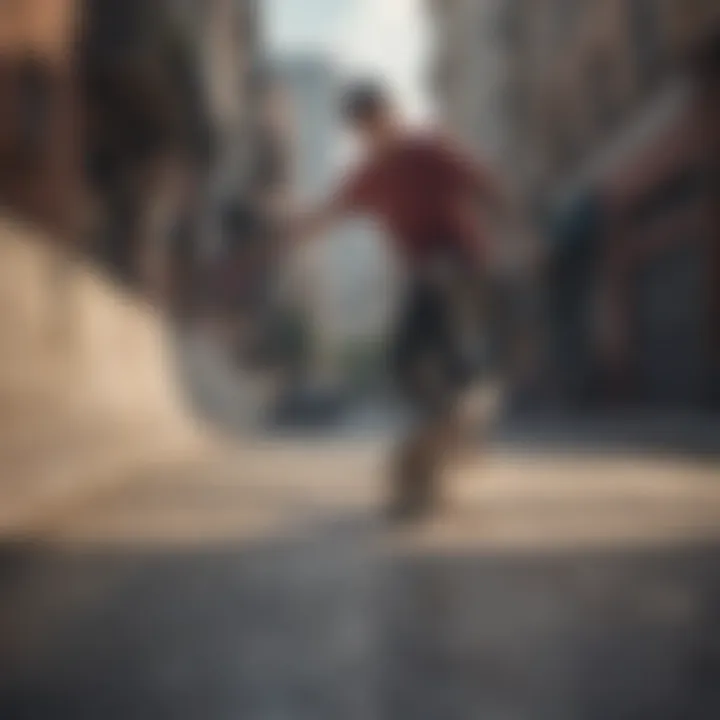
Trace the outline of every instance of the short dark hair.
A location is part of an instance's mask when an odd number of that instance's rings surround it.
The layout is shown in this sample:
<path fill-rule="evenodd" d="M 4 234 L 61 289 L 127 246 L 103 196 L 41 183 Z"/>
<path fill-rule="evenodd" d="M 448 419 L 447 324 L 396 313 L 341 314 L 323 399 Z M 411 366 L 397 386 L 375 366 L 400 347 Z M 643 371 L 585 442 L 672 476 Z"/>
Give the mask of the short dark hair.
<path fill-rule="evenodd" d="M 390 105 L 389 93 L 381 83 L 371 80 L 364 80 L 355 82 L 346 87 L 342 95 L 341 110 L 343 118 L 350 123 L 356 123 L 374 119 Z"/>

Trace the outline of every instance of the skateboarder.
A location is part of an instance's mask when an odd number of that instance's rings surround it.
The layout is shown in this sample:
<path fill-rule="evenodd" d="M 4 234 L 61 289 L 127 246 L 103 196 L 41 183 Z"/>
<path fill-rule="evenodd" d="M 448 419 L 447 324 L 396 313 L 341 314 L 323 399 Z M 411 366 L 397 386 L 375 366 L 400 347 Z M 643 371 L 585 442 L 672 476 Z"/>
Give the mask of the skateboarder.
<path fill-rule="evenodd" d="M 342 217 L 358 214 L 370 215 L 382 224 L 407 270 L 409 282 L 399 320 L 390 340 L 390 365 L 399 388 L 413 409 L 414 427 L 397 450 L 390 510 L 395 517 L 414 518 L 433 509 L 438 483 L 456 432 L 460 402 L 473 376 L 473 364 L 466 331 L 477 322 L 478 299 L 487 265 L 490 238 L 482 220 L 485 213 L 500 208 L 503 197 L 492 175 L 439 134 L 411 130 L 402 120 L 389 94 L 378 84 L 363 81 L 346 90 L 342 104 L 342 115 L 358 138 L 366 156 L 326 203 L 294 220 L 293 237 L 315 236 Z"/>

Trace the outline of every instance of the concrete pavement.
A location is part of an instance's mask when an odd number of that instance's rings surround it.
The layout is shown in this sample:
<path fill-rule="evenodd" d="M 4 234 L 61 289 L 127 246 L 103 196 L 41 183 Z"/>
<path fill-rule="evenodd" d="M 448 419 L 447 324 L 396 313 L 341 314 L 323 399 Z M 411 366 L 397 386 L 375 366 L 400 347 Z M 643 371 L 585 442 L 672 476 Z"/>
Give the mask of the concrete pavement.
<path fill-rule="evenodd" d="M 376 446 L 249 446 L 154 467 L 109 490 L 85 496 L 37 520 L 20 538 L 4 543 L 0 567 L 3 589 L 0 612 L 0 716 L 4 718 L 313 718 L 505 718 L 563 720 L 639 717 L 712 720 L 720 711 L 720 542 L 720 488 L 715 466 L 626 459 L 492 456 L 457 473 L 446 508 L 432 523 L 403 530 L 385 525 L 379 515 L 381 457 Z"/>

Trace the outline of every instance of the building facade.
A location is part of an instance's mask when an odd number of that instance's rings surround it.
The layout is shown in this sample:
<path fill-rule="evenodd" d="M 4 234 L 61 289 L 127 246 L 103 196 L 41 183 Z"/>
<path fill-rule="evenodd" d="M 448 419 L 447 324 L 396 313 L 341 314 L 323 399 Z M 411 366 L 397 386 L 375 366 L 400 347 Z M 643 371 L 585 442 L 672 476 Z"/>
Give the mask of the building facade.
<path fill-rule="evenodd" d="M 0 199 L 10 210 L 26 216 L 87 249 L 124 280 L 151 287 L 162 283 L 164 257 L 179 215 L 200 214 L 207 218 L 217 216 L 221 198 L 241 192 L 252 142 L 248 130 L 253 68 L 259 53 L 259 28 L 254 0 L 26 0 L 1 4 L 0 13 L 0 95 L 3 111 L 0 121 Z"/>
<path fill-rule="evenodd" d="M 11 211 L 33 219 L 63 235 L 71 235 L 74 222 L 70 208 L 75 204 L 79 190 L 81 169 L 77 154 L 77 125 L 79 119 L 72 47 L 79 15 L 76 0 L 58 0 L 49 3 L 42 0 L 29 0 L 25 2 L 5 3 L 0 7 L 0 104 L 3 109 L 0 119 L 0 204 Z"/>
<path fill-rule="evenodd" d="M 433 10 L 467 29 L 453 35 L 442 29 L 454 23 L 439 24 L 438 55 L 455 57 L 450 76 L 460 87 L 450 94 L 464 98 L 463 110 L 446 100 L 451 121 L 477 129 L 479 139 L 493 123 L 482 124 L 468 108 L 484 101 L 507 137 L 503 168 L 511 177 L 529 213 L 537 222 L 560 218 L 546 239 L 550 269 L 552 306 L 561 309 L 561 329 L 566 365 L 586 365 L 581 373 L 591 394 L 620 401 L 700 406 L 716 392 L 718 371 L 718 265 L 717 174 L 717 66 L 720 8 L 713 0 L 521 0 L 501 3 L 494 16 L 479 24 L 472 14 L 486 3 L 436 0 Z M 466 64 L 481 42 L 502 50 L 503 65 L 489 82 L 484 73 Z M 505 98 L 500 104 L 487 100 L 488 95 Z M 443 87 L 452 87 L 446 76 Z"/>
<path fill-rule="evenodd" d="M 216 203 L 230 202 L 246 192 L 250 178 L 260 102 L 257 79 L 262 61 L 262 21 L 258 0 L 184 0 L 183 16 L 185 32 L 196 52 L 201 84 L 211 120 L 213 142 L 216 147 L 212 172 L 211 192 Z"/>
<path fill-rule="evenodd" d="M 432 74 L 433 90 L 441 119 L 458 134 L 468 146 L 498 163 L 506 162 L 512 154 L 512 130 L 507 123 L 508 88 L 511 83 L 512 55 L 516 48 L 510 36 L 514 12 L 504 0 L 488 0 L 482 3 L 471 0 L 431 0 L 429 7 L 435 30 L 435 55 Z"/>
<path fill-rule="evenodd" d="M 591 236 L 570 238 L 570 243 L 594 242 L 593 263 L 587 265 L 583 296 L 567 299 L 587 306 L 587 313 L 576 321 L 584 325 L 587 371 L 595 395 L 616 401 L 677 407 L 699 407 L 716 401 L 718 369 L 717 255 L 720 233 L 716 215 L 717 199 L 717 126 L 712 117 L 718 75 L 716 61 L 720 13 L 716 3 L 636 0 L 629 2 L 587 2 L 574 16 L 555 2 L 528 23 L 537 39 L 526 44 L 535 52 L 527 67 L 533 92 L 526 102 L 535 127 L 527 139 L 537 154 L 535 186 L 528 193 L 547 207 L 571 208 L 590 193 L 596 195 L 602 209 Z M 542 11 L 542 3 L 533 3 L 533 12 Z"/>

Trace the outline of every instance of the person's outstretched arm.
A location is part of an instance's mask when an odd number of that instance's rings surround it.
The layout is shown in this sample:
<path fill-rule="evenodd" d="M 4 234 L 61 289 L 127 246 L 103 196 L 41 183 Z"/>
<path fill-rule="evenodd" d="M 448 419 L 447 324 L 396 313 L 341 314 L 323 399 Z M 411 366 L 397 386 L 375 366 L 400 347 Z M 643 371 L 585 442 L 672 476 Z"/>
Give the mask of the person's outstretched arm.
<path fill-rule="evenodd" d="M 321 236 L 328 231 L 343 218 L 346 212 L 345 208 L 336 197 L 332 197 L 318 205 L 298 213 L 291 218 L 289 230 L 294 241 L 299 242 L 308 241 Z"/>
<path fill-rule="evenodd" d="M 374 184 L 370 170 L 366 168 L 362 168 L 353 173 L 341 183 L 337 191 L 324 201 L 315 207 L 299 213 L 291 220 L 290 227 L 291 235 L 298 241 L 308 240 L 320 236 L 345 217 L 363 212 L 369 205 Z"/>

